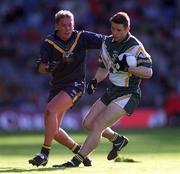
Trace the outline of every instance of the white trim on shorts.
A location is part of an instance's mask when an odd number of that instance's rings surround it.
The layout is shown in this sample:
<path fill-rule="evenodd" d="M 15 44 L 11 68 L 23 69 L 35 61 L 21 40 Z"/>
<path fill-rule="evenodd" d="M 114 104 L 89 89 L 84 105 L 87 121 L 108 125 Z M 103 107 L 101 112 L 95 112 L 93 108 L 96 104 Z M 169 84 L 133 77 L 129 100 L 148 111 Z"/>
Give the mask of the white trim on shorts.
<path fill-rule="evenodd" d="M 125 95 L 117 98 L 112 101 L 112 103 L 114 103 L 118 105 L 119 106 L 124 109 L 124 108 L 128 102 L 132 95 L 133 94 L 127 94 L 129 95 Z"/>

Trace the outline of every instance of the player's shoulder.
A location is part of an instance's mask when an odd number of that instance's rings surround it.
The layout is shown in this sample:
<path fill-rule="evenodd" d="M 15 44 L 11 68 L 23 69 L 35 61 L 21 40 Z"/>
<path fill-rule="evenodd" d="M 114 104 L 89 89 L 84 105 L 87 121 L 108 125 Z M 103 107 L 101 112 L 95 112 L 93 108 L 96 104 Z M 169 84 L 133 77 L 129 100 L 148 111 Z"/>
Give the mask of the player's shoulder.
<path fill-rule="evenodd" d="M 55 33 L 51 33 L 51 34 L 46 35 L 44 39 L 44 42 L 51 41 L 53 41 L 54 42 L 56 38 L 55 37 Z"/>
<path fill-rule="evenodd" d="M 129 35 L 127 39 L 124 43 L 127 45 L 129 45 L 129 47 L 136 46 L 140 45 L 140 41 L 134 36 L 130 33 L 129 34 Z"/>
<path fill-rule="evenodd" d="M 111 40 L 111 42 L 113 38 L 112 35 L 107 35 L 105 38 L 105 40 Z"/>
<path fill-rule="evenodd" d="M 138 38 L 133 35 L 129 33 L 129 37 L 125 43 L 127 49 L 129 50 L 129 49 L 133 51 L 134 50 L 139 50 L 142 49 L 140 50 L 144 49 L 144 47 L 140 40 L 138 39 L 136 39 Z"/>
<path fill-rule="evenodd" d="M 106 44 L 111 43 L 113 39 L 112 35 L 109 35 L 104 37 L 104 41 Z"/>
<path fill-rule="evenodd" d="M 45 37 L 45 40 L 47 38 L 48 39 L 56 37 L 55 36 L 56 30 L 55 32 L 47 34 Z"/>
<path fill-rule="evenodd" d="M 140 46 L 141 47 L 142 46 L 143 48 L 143 45 L 139 39 L 130 33 L 129 36 L 129 41 L 128 39 L 129 44 L 136 46 Z"/>
<path fill-rule="evenodd" d="M 150 57 L 150 56 L 146 51 L 143 45 L 140 41 L 139 39 L 138 39 L 130 33 L 129 32 L 129 37 L 127 39 L 124 43 L 124 48 L 126 51 L 127 52 L 133 55 L 135 55 L 135 57 L 138 57 L 140 55 L 143 57 Z"/>
<path fill-rule="evenodd" d="M 41 48 L 47 48 L 45 49 L 49 48 L 52 48 L 54 43 L 55 43 L 55 38 L 53 33 L 51 34 L 49 34 L 44 37 L 41 42 Z"/>

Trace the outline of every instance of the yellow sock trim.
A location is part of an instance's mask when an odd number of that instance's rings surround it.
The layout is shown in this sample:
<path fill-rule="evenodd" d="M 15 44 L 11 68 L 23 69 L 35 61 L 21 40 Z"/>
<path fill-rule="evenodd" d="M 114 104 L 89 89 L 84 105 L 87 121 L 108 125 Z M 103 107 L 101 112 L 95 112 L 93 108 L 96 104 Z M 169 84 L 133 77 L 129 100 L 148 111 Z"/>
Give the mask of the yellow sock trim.
<path fill-rule="evenodd" d="M 42 145 L 42 147 L 47 149 L 51 149 L 51 146 Z"/>
<path fill-rule="evenodd" d="M 71 151 L 74 151 L 75 149 L 78 145 L 79 144 L 74 143 L 73 148 L 72 146 Z"/>

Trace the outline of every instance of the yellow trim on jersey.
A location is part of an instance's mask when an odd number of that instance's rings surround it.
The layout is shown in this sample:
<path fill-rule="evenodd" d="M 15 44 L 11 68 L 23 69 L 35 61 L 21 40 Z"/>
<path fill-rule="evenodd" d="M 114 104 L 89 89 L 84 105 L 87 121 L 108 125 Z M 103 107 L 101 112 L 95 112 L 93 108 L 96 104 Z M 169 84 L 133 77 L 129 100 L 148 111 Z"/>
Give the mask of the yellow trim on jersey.
<path fill-rule="evenodd" d="M 135 54 L 135 56 L 136 58 L 141 51 L 143 52 L 141 53 L 145 56 L 143 49 L 140 47 L 139 47 Z"/>
<path fill-rule="evenodd" d="M 63 54 L 64 52 L 64 50 L 52 41 L 48 39 L 46 39 L 44 40 L 50 44 L 60 52 Z"/>
<path fill-rule="evenodd" d="M 44 40 L 50 44 L 60 52 L 63 54 L 65 51 L 63 48 L 62 48 L 58 45 L 49 39 L 46 39 Z M 74 42 L 70 48 L 69 50 L 66 50 L 67 51 L 69 51 L 72 52 L 76 46 L 80 36 L 81 32 L 79 32 L 76 37 L 76 38 Z"/>
<path fill-rule="evenodd" d="M 125 80 L 125 87 L 128 87 L 129 85 L 129 77 L 126 77 Z"/>
<path fill-rule="evenodd" d="M 106 68 L 107 70 L 108 68 L 108 64 L 104 58 L 105 57 L 101 57 L 101 59 L 103 63 Z"/>
<path fill-rule="evenodd" d="M 135 47 L 130 47 L 129 49 L 124 52 L 126 53 L 130 53 L 134 48 Z"/>
<path fill-rule="evenodd" d="M 129 87 L 129 80 L 132 75 L 132 74 L 128 72 L 128 75 L 125 79 L 125 86 L 128 87 Z"/>
<path fill-rule="evenodd" d="M 72 52 L 77 44 L 78 41 L 81 33 L 80 31 L 77 35 L 77 36 L 73 44 L 69 50 L 68 51 Z"/>
<path fill-rule="evenodd" d="M 131 94 L 127 94 L 129 95 L 126 95 L 119 97 L 116 99 L 112 101 L 114 103 L 118 101 L 124 100 L 124 99 L 132 97 L 131 96 Z"/>
<path fill-rule="evenodd" d="M 107 47 L 105 43 L 105 40 L 102 44 L 102 47 L 101 51 L 102 49 L 101 57 L 105 67 L 106 67 L 107 70 L 109 67 L 109 62 L 113 62 L 112 61 L 108 52 L 106 48 Z"/>
<path fill-rule="evenodd" d="M 144 57 L 149 57 L 149 54 L 143 49 L 145 48 L 139 47 L 135 54 L 135 58 L 136 57 L 138 56 L 140 52 L 142 53 Z"/>

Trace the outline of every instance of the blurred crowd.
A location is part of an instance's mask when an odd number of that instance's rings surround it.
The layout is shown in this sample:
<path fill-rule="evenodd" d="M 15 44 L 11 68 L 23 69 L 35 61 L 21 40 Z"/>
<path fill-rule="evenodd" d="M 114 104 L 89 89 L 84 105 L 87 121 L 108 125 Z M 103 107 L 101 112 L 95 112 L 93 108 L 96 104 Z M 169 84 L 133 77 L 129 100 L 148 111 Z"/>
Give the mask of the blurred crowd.
<path fill-rule="evenodd" d="M 42 110 L 47 99 L 49 84 L 49 77 L 43 75 L 39 75 L 35 70 L 35 62 L 39 55 L 39 50 L 41 42 L 46 35 L 54 31 L 54 15 L 58 10 L 65 9 L 71 10 L 75 16 L 75 28 L 79 30 L 88 30 L 108 35 L 110 34 L 110 27 L 109 18 L 115 13 L 119 11 L 124 11 L 128 13 L 131 19 L 131 33 L 137 37 L 144 45 L 147 51 L 151 54 L 153 62 L 153 70 L 154 72 L 152 80 L 143 80 L 142 85 L 142 100 L 140 106 L 142 107 L 165 108 L 166 111 L 172 115 L 174 111 L 179 112 L 180 94 L 180 51 L 179 47 L 180 33 L 180 1 L 176 0 L 88 0 L 28 0 L 1 0 L 0 3 L 0 108 L 17 108 L 25 110 Z M 87 56 L 87 80 L 92 77 L 96 69 L 98 51 L 90 51 Z M 105 89 L 108 82 L 104 82 L 100 86 L 93 98 L 85 96 L 81 101 L 81 105 L 92 104 L 92 100 L 99 95 Z"/>

